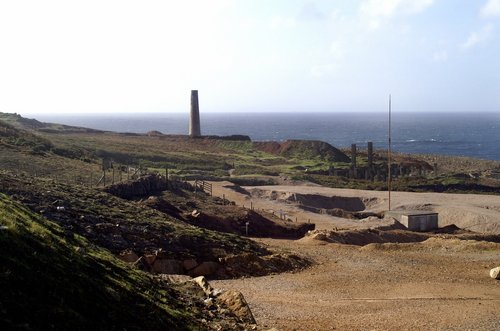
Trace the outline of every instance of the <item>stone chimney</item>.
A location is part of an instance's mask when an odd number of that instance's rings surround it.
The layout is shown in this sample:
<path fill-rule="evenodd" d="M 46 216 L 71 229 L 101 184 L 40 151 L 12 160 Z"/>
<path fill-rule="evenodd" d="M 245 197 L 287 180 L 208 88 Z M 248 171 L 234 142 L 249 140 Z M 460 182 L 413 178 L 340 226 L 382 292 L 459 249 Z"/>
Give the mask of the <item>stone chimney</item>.
<path fill-rule="evenodd" d="M 198 95 L 198 91 L 196 90 L 192 90 L 191 93 L 191 108 L 190 113 L 189 132 L 189 136 L 192 137 L 197 137 L 201 136 L 200 123 L 199 108 Z"/>

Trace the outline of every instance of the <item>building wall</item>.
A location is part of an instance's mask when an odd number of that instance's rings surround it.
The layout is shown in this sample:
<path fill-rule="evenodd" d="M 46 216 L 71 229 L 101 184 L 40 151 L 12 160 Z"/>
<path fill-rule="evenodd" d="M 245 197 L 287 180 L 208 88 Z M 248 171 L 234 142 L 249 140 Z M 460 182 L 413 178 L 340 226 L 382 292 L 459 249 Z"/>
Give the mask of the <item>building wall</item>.
<path fill-rule="evenodd" d="M 433 230 L 438 228 L 438 215 L 434 214 L 429 215 L 402 215 L 401 219 L 401 223 L 409 229 L 407 230 L 416 231 L 428 231 Z"/>

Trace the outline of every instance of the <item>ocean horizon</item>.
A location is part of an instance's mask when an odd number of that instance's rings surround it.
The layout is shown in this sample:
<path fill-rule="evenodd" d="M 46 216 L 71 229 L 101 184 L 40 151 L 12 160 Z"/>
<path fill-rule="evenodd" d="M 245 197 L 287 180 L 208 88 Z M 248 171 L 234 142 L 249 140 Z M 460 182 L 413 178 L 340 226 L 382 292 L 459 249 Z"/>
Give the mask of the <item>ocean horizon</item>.
<path fill-rule="evenodd" d="M 248 135 L 253 141 L 281 141 L 291 139 L 323 140 L 339 148 L 346 148 L 355 143 L 361 148 L 366 148 L 367 141 L 373 141 L 375 149 L 386 149 L 388 145 L 388 113 L 382 113 L 205 113 L 201 112 L 201 135 Z M 494 113 L 392 113 L 392 148 L 395 152 L 451 155 L 493 160 L 500 160 L 500 114 Z M 144 133 L 155 130 L 167 134 L 187 134 L 189 113 L 180 113 L 79 114 L 66 115 L 60 114 L 21 114 L 45 122 L 50 122 L 116 132 Z"/>

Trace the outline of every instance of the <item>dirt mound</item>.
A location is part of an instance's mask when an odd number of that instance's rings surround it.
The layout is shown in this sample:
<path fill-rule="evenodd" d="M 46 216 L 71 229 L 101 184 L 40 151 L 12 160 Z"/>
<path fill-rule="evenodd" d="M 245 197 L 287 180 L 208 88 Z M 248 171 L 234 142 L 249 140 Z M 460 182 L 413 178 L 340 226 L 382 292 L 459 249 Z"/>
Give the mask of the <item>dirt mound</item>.
<path fill-rule="evenodd" d="M 140 201 L 140 204 L 153 208 L 160 211 L 177 218 L 180 216 L 181 212 L 179 209 L 172 204 L 161 197 L 152 196 L 147 199 Z"/>
<path fill-rule="evenodd" d="M 473 251 L 496 250 L 500 250 L 500 243 L 491 242 L 487 241 L 469 240 L 465 237 L 461 237 L 464 239 L 455 238 L 439 237 L 432 237 L 421 243 L 421 244 L 429 248 L 439 248 L 447 250 L 456 251 Z"/>
<path fill-rule="evenodd" d="M 385 231 L 374 229 L 366 229 L 362 230 L 349 230 L 333 231 L 318 230 L 310 232 L 301 241 L 305 243 L 312 242 L 318 240 L 324 241 L 330 243 L 337 243 L 362 246 L 373 243 L 398 243 L 419 242 L 424 241 L 429 238 L 430 235 L 413 232 L 401 230 L 391 230 Z"/>
<path fill-rule="evenodd" d="M 436 206 L 435 204 L 427 203 L 423 204 L 407 204 L 401 205 L 396 207 L 395 210 L 402 210 L 417 211 L 415 210 L 422 211 L 434 211 L 434 210 Z"/>
<path fill-rule="evenodd" d="M 360 250 L 369 251 L 410 251 L 423 250 L 427 251 L 442 250 L 449 252 L 478 252 L 485 251 L 500 250 L 500 243 L 491 242 L 487 241 L 467 240 L 450 237 L 431 237 L 424 241 L 416 243 L 374 243 L 363 246 Z"/>
<path fill-rule="evenodd" d="M 447 250 L 462 251 L 466 251 L 470 250 L 475 251 L 500 249 L 500 235 L 484 235 L 462 230 L 454 225 L 452 225 L 434 232 L 421 233 L 398 229 L 398 224 L 396 221 L 394 226 L 372 229 L 331 231 L 325 230 L 311 231 L 300 241 L 304 243 L 317 243 L 319 242 L 345 244 L 363 246 L 367 250 L 399 250 L 414 249 L 414 246 L 408 245 L 404 245 L 410 243 L 420 243 L 424 246 L 417 246 L 421 249 L 432 249 L 438 247 Z"/>
<path fill-rule="evenodd" d="M 340 150 L 325 142 L 312 140 L 289 140 L 282 142 L 254 142 L 254 147 L 257 149 L 271 154 L 288 157 L 307 158 L 318 158 L 334 162 L 350 162 L 350 158 Z"/>
<path fill-rule="evenodd" d="M 160 192 L 166 188 L 166 183 L 165 179 L 158 175 L 151 175 L 145 176 L 133 181 L 111 185 L 106 187 L 104 191 L 113 195 L 126 199 L 130 199 L 136 197 L 141 197 L 148 196 Z"/>
<path fill-rule="evenodd" d="M 234 278 L 244 276 L 263 276 L 272 273 L 279 273 L 292 270 L 298 270 L 303 269 L 311 265 L 311 261 L 308 260 L 293 254 L 276 254 L 265 256 L 258 256 L 254 254 L 241 254 L 237 255 L 230 255 L 219 260 L 225 269 L 224 272 L 228 278 Z"/>
<path fill-rule="evenodd" d="M 248 227 L 248 236 L 255 237 L 288 238 L 296 239 L 301 238 L 309 231 L 314 230 L 315 225 L 307 223 L 295 223 L 268 218 L 252 210 L 249 210 L 234 206 L 222 206 L 215 209 L 207 209 L 194 215 L 190 214 L 186 215 L 186 220 L 191 224 L 208 229 L 223 232 L 241 235 L 245 235 Z"/>

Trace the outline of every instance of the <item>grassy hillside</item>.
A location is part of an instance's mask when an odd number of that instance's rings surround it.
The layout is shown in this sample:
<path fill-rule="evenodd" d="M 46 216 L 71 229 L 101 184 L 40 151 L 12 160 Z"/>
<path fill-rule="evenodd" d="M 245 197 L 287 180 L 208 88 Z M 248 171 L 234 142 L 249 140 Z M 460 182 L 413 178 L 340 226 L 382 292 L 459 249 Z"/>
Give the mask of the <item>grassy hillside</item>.
<path fill-rule="evenodd" d="M 13 329 L 26 330 L 144 330 L 195 329 L 199 326 L 183 302 L 179 301 L 175 291 L 153 280 L 151 276 L 127 266 L 105 250 L 91 244 L 81 236 L 66 232 L 58 225 L 32 212 L 3 194 L 0 194 L 0 319 L 3 330 Z"/>
<path fill-rule="evenodd" d="M 101 163 L 104 158 L 114 161 L 116 179 L 126 178 L 127 174 L 123 171 L 127 166 L 147 168 L 149 172 L 165 173 L 165 168 L 172 175 L 187 179 L 228 179 L 241 184 L 280 182 L 278 177 L 312 181 L 327 186 L 386 190 L 385 173 L 388 165 L 385 151 L 375 151 L 373 163 L 382 175 L 373 181 L 349 179 L 346 174 L 351 166 L 347 151 L 341 151 L 326 143 L 318 141 L 254 142 L 242 140 L 230 140 L 210 138 L 190 139 L 186 136 L 154 134 L 148 135 L 111 133 L 40 122 L 24 118 L 15 114 L 0 113 L 0 119 L 11 124 L 3 126 L 0 148 L 0 167 L 17 173 L 21 172 L 31 176 L 50 178 L 64 182 L 95 186 L 102 175 Z M 393 154 L 393 169 L 409 164 L 433 166 L 437 164 L 438 174 L 432 170 L 420 176 L 416 170 L 410 176 L 394 179 L 394 190 L 406 190 L 470 192 L 496 192 L 495 187 L 500 187 L 500 162 L 486 161 L 454 157 Z M 367 166 L 366 150 L 358 150 L 357 167 Z M 339 176 L 332 176 L 332 169 L 345 171 Z M 111 170 L 107 175 L 108 180 L 112 175 Z"/>
<path fill-rule="evenodd" d="M 207 230 L 187 224 L 171 216 L 133 201 L 125 200 L 99 190 L 77 185 L 69 185 L 41 178 L 37 179 L 24 178 L 0 172 L 0 191 L 14 197 L 32 210 L 43 214 L 47 219 L 52 220 L 61 225 L 65 231 L 82 235 L 95 244 L 105 248 L 116 254 L 124 250 L 131 249 L 140 254 L 147 252 L 152 252 L 160 248 L 171 258 L 179 259 L 196 258 L 202 261 L 216 261 L 227 254 L 254 253 L 259 255 L 268 254 L 266 250 L 256 243 L 246 238 Z M 64 206 L 64 210 L 57 209 Z"/>
<path fill-rule="evenodd" d="M 71 126 L 61 124 L 41 122 L 35 119 L 31 119 L 23 117 L 21 115 L 14 113 L 4 113 L 0 112 L 0 121 L 7 123 L 19 129 L 34 130 L 56 133 L 60 133 L 64 132 L 69 133 L 84 132 L 93 133 L 102 132 L 102 131 L 93 129 Z"/>
<path fill-rule="evenodd" d="M 16 127 L 7 123 L 0 121 L 0 144 L 4 146 L 4 148 L 24 149 L 33 153 L 43 153 L 50 150 L 53 146 L 50 141 L 39 136 Z"/>

